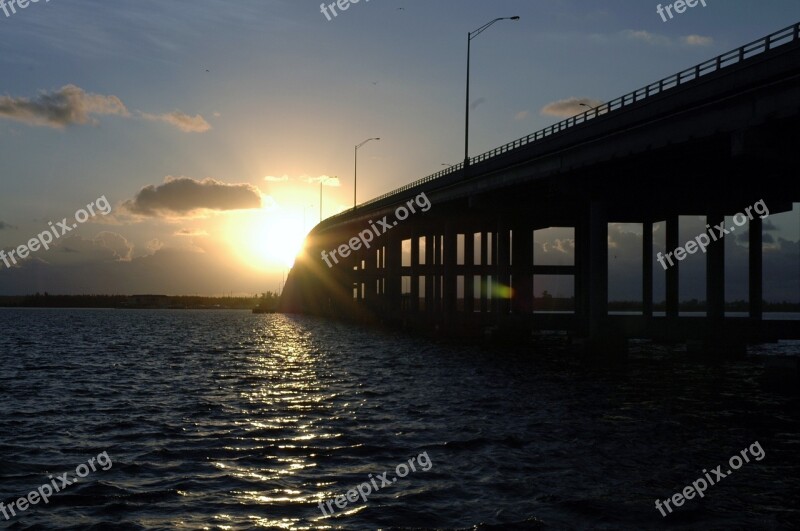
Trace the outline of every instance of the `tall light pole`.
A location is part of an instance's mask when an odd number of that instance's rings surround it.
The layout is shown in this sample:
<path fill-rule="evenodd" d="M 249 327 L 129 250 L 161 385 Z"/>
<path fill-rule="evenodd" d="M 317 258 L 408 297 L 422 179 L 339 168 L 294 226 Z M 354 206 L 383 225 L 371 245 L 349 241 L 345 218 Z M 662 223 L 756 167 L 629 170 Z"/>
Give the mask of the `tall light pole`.
<path fill-rule="evenodd" d="M 354 210 L 357 205 L 357 164 L 358 149 L 370 141 L 375 140 L 379 141 L 381 138 L 370 138 L 366 140 L 355 146 L 355 153 L 354 176 Z"/>
<path fill-rule="evenodd" d="M 320 223 L 322 222 L 322 210 L 323 190 L 323 183 L 328 180 L 333 179 L 338 179 L 338 177 L 332 177 L 334 178 L 328 177 L 327 176 L 320 179 L 320 192 L 319 207 L 320 211 L 319 215 Z"/>
<path fill-rule="evenodd" d="M 466 169 L 469 165 L 469 128 L 470 106 L 470 70 L 471 48 L 471 41 L 496 22 L 504 20 L 509 20 L 516 21 L 520 19 L 519 15 L 511 17 L 505 17 L 497 18 L 485 24 L 473 32 L 468 33 L 467 75 L 466 90 L 466 109 L 465 132 L 465 149 L 464 168 Z"/>

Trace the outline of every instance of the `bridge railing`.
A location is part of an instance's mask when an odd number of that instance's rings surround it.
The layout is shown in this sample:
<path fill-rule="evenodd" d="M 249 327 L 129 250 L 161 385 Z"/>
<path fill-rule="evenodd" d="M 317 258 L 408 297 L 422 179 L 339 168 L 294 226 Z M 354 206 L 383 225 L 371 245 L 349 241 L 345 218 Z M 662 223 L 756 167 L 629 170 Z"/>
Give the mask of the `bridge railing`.
<path fill-rule="evenodd" d="M 736 64 L 780 46 L 800 40 L 800 21 L 790 26 L 692 67 L 660 80 L 579 114 L 556 123 L 538 131 L 470 159 L 470 164 L 479 163 L 541 140 L 555 134 L 664 92 Z M 463 168 L 463 162 L 455 165 L 360 204 L 360 209 L 423 184 L 457 172 Z M 353 212 L 351 209 L 326 219 L 325 223 Z"/>

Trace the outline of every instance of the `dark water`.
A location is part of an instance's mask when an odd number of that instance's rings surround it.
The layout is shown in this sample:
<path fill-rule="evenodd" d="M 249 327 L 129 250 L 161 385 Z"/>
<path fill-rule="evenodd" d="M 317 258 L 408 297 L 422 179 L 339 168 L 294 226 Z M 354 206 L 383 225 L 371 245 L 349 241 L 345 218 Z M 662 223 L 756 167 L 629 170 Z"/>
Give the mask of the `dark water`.
<path fill-rule="evenodd" d="M 74 478 L 76 466 L 106 451 L 114 466 L 97 471 L 7 521 L 0 514 L 0 529 L 376 529 L 380 528 L 479 529 L 791 529 L 800 527 L 800 415 L 797 395 L 777 391 L 764 384 L 761 359 L 721 364 L 701 363 L 663 348 L 640 348 L 623 367 L 579 364 L 554 347 L 538 351 L 445 345 L 307 318 L 237 312 L 37 310 L 0 310 L 0 499 L 7 505 L 66 471 Z M 749 462 L 665 518 L 654 507 L 655 498 L 668 498 L 710 470 L 757 441 L 764 450 L 763 460 Z M 391 480 L 397 465 L 423 453 L 430 459 L 429 471 L 415 471 L 326 519 L 316 505 L 387 471 Z"/>

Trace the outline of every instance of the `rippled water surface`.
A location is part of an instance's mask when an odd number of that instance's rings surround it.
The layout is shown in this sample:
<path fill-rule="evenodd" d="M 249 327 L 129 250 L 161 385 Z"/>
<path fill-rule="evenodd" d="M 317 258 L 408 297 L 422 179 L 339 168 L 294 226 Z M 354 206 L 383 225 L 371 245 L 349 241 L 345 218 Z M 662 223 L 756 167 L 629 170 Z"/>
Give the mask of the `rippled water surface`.
<path fill-rule="evenodd" d="M 578 363 L 557 347 L 517 348 L 454 346 L 304 317 L 227 312 L 173 311 L 0 310 L 0 499 L 7 505 L 54 478 L 105 451 L 114 463 L 107 471 L 99 468 L 53 497 L 7 520 L 0 513 L 0 529 L 353 529 L 404 528 L 447 529 L 587 529 L 788 529 L 800 527 L 800 416 L 797 395 L 765 383 L 762 357 L 722 364 L 694 361 L 688 354 L 640 345 L 624 365 Z M 757 440 L 766 454 L 761 461 L 752 460 L 664 519 L 654 507 L 655 499 L 669 497 Z M 384 473 L 393 479 L 397 465 L 422 454 L 430 459 L 427 472 L 420 467 L 341 511 L 325 518 L 317 505 Z"/>

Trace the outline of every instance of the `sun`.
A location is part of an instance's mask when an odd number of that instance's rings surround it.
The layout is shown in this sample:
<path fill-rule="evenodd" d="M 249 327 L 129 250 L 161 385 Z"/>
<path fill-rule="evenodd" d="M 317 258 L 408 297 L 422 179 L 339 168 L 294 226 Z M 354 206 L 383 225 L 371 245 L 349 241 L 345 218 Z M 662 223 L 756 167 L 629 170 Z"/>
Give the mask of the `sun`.
<path fill-rule="evenodd" d="M 292 266 L 298 254 L 302 251 L 306 233 L 304 229 L 302 216 L 293 215 L 289 212 L 263 209 L 242 214 L 229 228 L 229 240 L 233 246 L 240 260 L 249 266 L 261 270 L 281 270 Z"/>

